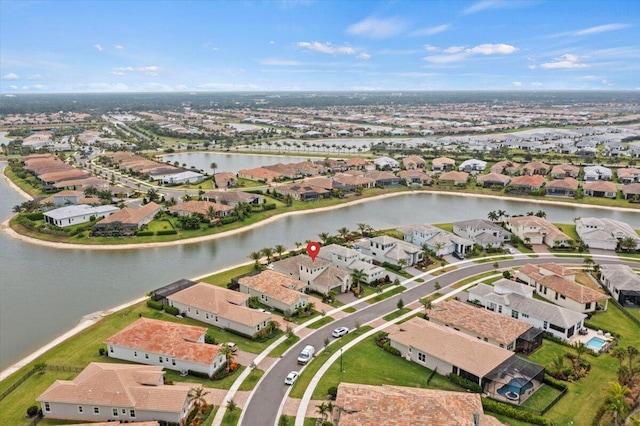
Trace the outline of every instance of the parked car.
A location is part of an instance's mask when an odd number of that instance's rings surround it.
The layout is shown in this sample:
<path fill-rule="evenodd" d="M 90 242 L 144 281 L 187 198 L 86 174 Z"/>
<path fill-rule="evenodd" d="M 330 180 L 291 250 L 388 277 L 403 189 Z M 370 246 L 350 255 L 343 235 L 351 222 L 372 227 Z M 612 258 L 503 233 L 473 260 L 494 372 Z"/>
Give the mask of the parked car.
<path fill-rule="evenodd" d="M 224 344 L 224 345 L 230 348 L 231 348 L 232 352 L 236 352 L 238 349 L 237 345 L 233 342 L 228 342 Z"/>
<path fill-rule="evenodd" d="M 333 337 L 337 338 L 341 337 L 345 335 L 349 332 L 349 329 L 346 327 L 340 327 L 333 330 L 332 335 Z"/>
<path fill-rule="evenodd" d="M 455 251 L 452 253 L 453 257 L 454 257 L 458 259 L 463 260 L 465 259 L 464 255 L 456 251 Z"/>
<path fill-rule="evenodd" d="M 299 375 L 300 374 L 296 371 L 291 371 L 287 376 L 285 379 L 284 383 L 287 385 L 293 385 L 297 379 Z"/>

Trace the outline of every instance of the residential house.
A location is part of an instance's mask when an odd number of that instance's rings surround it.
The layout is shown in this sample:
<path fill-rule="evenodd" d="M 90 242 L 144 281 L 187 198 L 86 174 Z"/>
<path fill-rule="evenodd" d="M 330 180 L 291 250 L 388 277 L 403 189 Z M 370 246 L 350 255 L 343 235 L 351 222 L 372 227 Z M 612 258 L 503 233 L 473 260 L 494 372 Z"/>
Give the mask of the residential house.
<path fill-rule="evenodd" d="M 398 230 L 403 236 L 404 241 L 409 242 L 419 247 L 425 247 L 434 252 L 436 256 L 444 256 L 455 252 L 463 255 L 472 250 L 474 242 L 469 239 L 453 234 L 435 226 L 418 224 L 419 225 L 411 225 L 398 228 Z"/>
<path fill-rule="evenodd" d="M 534 326 L 470 304 L 451 299 L 437 304 L 426 311 L 429 321 L 439 325 L 450 327 L 465 334 L 496 346 L 513 351 L 517 349 L 518 340 Z"/>
<path fill-rule="evenodd" d="M 400 183 L 400 178 L 392 173 L 385 171 L 374 170 L 376 171 L 368 171 L 365 175 L 366 177 L 374 180 L 376 185 L 384 188 L 389 187 L 398 186 Z"/>
<path fill-rule="evenodd" d="M 223 172 L 214 174 L 214 181 L 217 188 L 227 188 L 234 187 L 238 186 L 238 182 L 237 178 L 235 174 L 230 172 Z"/>
<path fill-rule="evenodd" d="M 431 185 L 433 180 L 431 176 L 418 169 L 409 169 L 398 172 L 398 177 L 404 181 L 405 185 L 410 186 L 420 186 Z"/>
<path fill-rule="evenodd" d="M 619 264 L 602 264 L 600 267 L 600 280 L 617 302 L 624 306 L 640 308 L 640 277 L 630 266 Z"/>
<path fill-rule="evenodd" d="M 537 294 L 541 297 L 558 305 L 577 312 L 584 313 L 594 312 L 599 308 L 606 310 L 609 297 L 605 294 L 575 282 L 575 273 L 571 270 L 555 263 L 536 264 L 526 264 L 519 269 L 517 275 L 517 279 L 535 288 Z"/>
<path fill-rule="evenodd" d="M 512 175 L 516 173 L 520 166 L 520 164 L 512 161 L 504 160 L 506 161 L 500 161 L 496 163 L 491 167 L 490 172 L 491 173 L 510 175 Z"/>
<path fill-rule="evenodd" d="M 484 161 L 476 159 L 470 159 L 462 162 L 458 167 L 459 171 L 469 172 L 476 175 L 477 172 L 484 171 L 486 168 L 487 163 Z"/>
<path fill-rule="evenodd" d="M 617 187 L 615 183 L 608 181 L 591 181 L 585 183 L 583 187 L 584 193 L 586 195 L 595 197 L 616 198 L 617 194 Z"/>
<path fill-rule="evenodd" d="M 545 187 L 547 197 L 548 196 L 564 197 L 568 197 L 572 198 L 575 197 L 579 187 L 579 182 L 575 179 L 571 177 L 564 177 L 566 178 L 558 179 L 546 182 Z"/>
<path fill-rule="evenodd" d="M 40 403 L 43 415 L 46 418 L 93 422 L 118 420 L 126 422 L 145 421 L 159 421 L 180 424 L 185 420 L 191 408 L 190 393 L 191 386 L 171 385 L 164 385 L 164 374 L 162 366 L 147 366 L 131 364 L 107 363 L 98 363 L 92 362 L 72 380 L 57 380 L 35 399 Z"/>
<path fill-rule="evenodd" d="M 168 304 L 176 308 L 184 315 L 212 325 L 222 329 L 227 329 L 240 334 L 251 337 L 268 325 L 272 318 L 270 314 L 248 307 L 248 295 L 235 291 L 204 283 L 198 283 L 170 295 L 166 297 Z"/>
<path fill-rule="evenodd" d="M 330 421 L 334 424 L 342 426 L 352 426 L 394 424 L 399 426 L 418 425 L 463 425 L 502 426 L 503 424 L 494 417 L 484 414 L 480 394 L 384 385 L 378 386 L 357 384 L 341 382 L 338 387 L 335 405 L 337 409 L 330 415 Z M 381 413 L 386 420 L 381 420 Z"/>
<path fill-rule="evenodd" d="M 284 177 L 281 173 L 266 169 L 262 167 L 250 169 L 243 169 L 238 171 L 238 177 L 250 180 L 268 183 L 270 183 L 275 180 Z"/>
<path fill-rule="evenodd" d="M 293 277 L 302 282 L 306 282 L 309 289 L 314 291 L 320 294 L 327 295 L 332 291 L 346 293 L 351 287 L 352 280 L 350 273 L 334 266 L 330 263 L 324 260 L 317 258 L 313 260 L 307 255 L 301 254 L 288 258 L 282 259 L 272 263 L 274 271 Z"/>
<path fill-rule="evenodd" d="M 533 175 L 527 175 L 517 176 L 511 179 L 509 183 L 509 188 L 516 192 L 537 191 L 542 187 L 545 182 L 544 176 L 539 174 Z"/>
<path fill-rule="evenodd" d="M 439 172 L 443 171 L 452 170 L 455 166 L 455 160 L 445 157 L 439 157 L 432 160 L 432 165 L 431 170 Z"/>
<path fill-rule="evenodd" d="M 264 202 L 264 198 L 261 194 L 256 194 L 239 191 L 232 191 L 228 192 L 224 191 L 208 191 L 202 195 L 202 199 L 206 201 L 210 201 L 229 206 L 234 207 L 242 203 L 246 204 L 259 205 Z"/>
<path fill-rule="evenodd" d="M 422 157 L 414 155 L 403 157 L 402 161 L 403 165 L 406 170 L 425 169 L 426 167 L 426 161 Z"/>
<path fill-rule="evenodd" d="M 190 170 L 181 170 L 175 173 L 163 174 L 150 174 L 151 178 L 154 180 L 160 181 L 163 184 L 193 184 L 200 183 L 204 181 L 204 176 L 200 173 Z"/>
<path fill-rule="evenodd" d="M 327 198 L 331 195 L 331 191 L 322 187 L 313 185 L 304 182 L 302 183 L 295 183 L 279 186 L 275 189 L 279 194 L 290 195 L 293 199 L 301 201 L 316 201 L 320 199 Z"/>
<path fill-rule="evenodd" d="M 200 201 L 192 200 L 177 204 L 176 204 L 168 208 L 168 211 L 173 214 L 179 216 L 187 216 L 195 214 L 204 217 L 208 217 L 212 216 L 218 218 L 230 215 L 233 211 L 233 208 L 229 206 L 208 201 Z"/>
<path fill-rule="evenodd" d="M 530 162 L 526 164 L 522 167 L 522 174 L 527 175 L 540 175 L 544 176 L 544 175 L 548 174 L 551 169 L 550 165 L 537 161 L 533 161 L 535 162 Z"/>
<path fill-rule="evenodd" d="M 333 176 L 334 185 L 337 189 L 346 190 L 350 190 L 372 188 L 375 186 L 375 180 L 368 177 L 360 176 L 356 176 L 343 173 L 339 173 Z"/>
<path fill-rule="evenodd" d="M 465 172 L 453 171 L 441 173 L 438 179 L 438 183 L 442 185 L 463 185 L 467 183 L 469 177 L 469 173 Z"/>
<path fill-rule="evenodd" d="M 373 162 L 378 170 L 395 170 L 399 169 L 400 165 L 398 161 L 392 158 L 384 156 L 385 157 L 380 157 L 373 160 Z"/>
<path fill-rule="evenodd" d="M 316 258 L 329 262 L 336 267 L 350 271 L 360 270 L 364 275 L 366 281 L 370 284 L 383 279 L 387 276 L 387 271 L 381 267 L 373 264 L 373 258 L 364 254 L 357 250 L 335 244 L 331 244 L 323 247 Z"/>
<path fill-rule="evenodd" d="M 621 183 L 626 184 L 635 183 L 640 183 L 640 169 L 636 168 L 621 168 L 617 170 L 618 179 Z"/>
<path fill-rule="evenodd" d="M 640 183 L 633 183 L 624 185 L 623 184 L 622 191 L 625 200 L 635 200 L 640 201 Z"/>
<path fill-rule="evenodd" d="M 423 256 L 422 249 L 414 244 L 388 236 L 380 236 L 371 238 L 363 238 L 357 242 L 360 251 L 365 254 L 370 256 L 375 260 L 382 263 L 386 262 L 398 266 L 412 266 L 423 260 Z"/>
<path fill-rule="evenodd" d="M 491 286 L 481 283 L 469 290 L 468 300 L 481 305 L 490 310 L 505 316 L 514 318 L 532 325 L 537 328 L 564 340 L 569 340 L 579 330 L 583 327 L 587 315 L 559 306 L 533 298 L 533 287 L 503 278 L 497 281 Z"/>
<path fill-rule="evenodd" d="M 485 188 L 489 188 L 494 186 L 505 187 L 512 180 L 509 176 L 492 172 L 487 174 L 476 177 L 476 181 L 480 184 Z"/>
<path fill-rule="evenodd" d="M 143 226 L 151 222 L 154 218 L 163 208 L 154 202 L 151 202 L 137 209 L 125 207 L 95 224 L 93 228 L 93 233 L 97 235 L 132 235 Z"/>
<path fill-rule="evenodd" d="M 504 243 L 510 241 L 512 233 L 506 230 L 500 226 L 488 220 L 482 219 L 473 219 L 471 220 L 461 221 L 453 223 L 453 233 L 459 236 L 472 241 L 483 248 L 498 248 Z"/>
<path fill-rule="evenodd" d="M 559 230 L 556 226 L 544 219 L 536 216 L 515 216 L 507 218 L 505 224 L 506 228 L 515 234 L 519 238 L 526 243 L 535 244 L 545 244 L 550 247 L 563 247 L 572 245 L 573 241 L 570 237 Z"/>
<path fill-rule="evenodd" d="M 613 174 L 611 169 L 600 165 L 594 166 L 588 166 L 584 167 L 584 180 L 587 182 L 591 182 L 601 180 L 611 180 Z"/>
<path fill-rule="evenodd" d="M 580 167 L 572 164 L 562 164 L 560 165 L 555 165 L 551 170 L 551 177 L 554 179 L 562 179 L 566 177 L 577 178 L 580 172 Z"/>
<path fill-rule="evenodd" d="M 510 382 L 514 375 L 526 383 L 519 383 L 523 393 L 518 392 L 518 399 L 525 399 L 542 384 L 544 368 L 536 364 L 518 357 L 512 352 L 448 327 L 442 326 L 418 317 L 414 317 L 400 325 L 398 331 L 392 332 L 388 335 L 391 347 L 396 349 L 407 359 L 445 376 L 449 374 L 458 375 L 482 387 L 483 392 L 493 395 L 497 393 L 497 387 L 501 385 L 501 380 L 509 376 L 505 384 Z M 514 364 L 529 368 L 533 374 L 528 375 L 525 369 L 520 369 L 513 371 Z M 532 390 L 528 394 L 525 390 Z"/>
<path fill-rule="evenodd" d="M 575 220 L 576 226 L 576 231 L 581 239 L 589 248 L 593 248 L 609 250 L 617 250 L 620 240 L 630 237 L 636 240 L 637 243 L 635 247 L 636 250 L 640 249 L 640 237 L 631 226 L 626 223 L 612 219 L 591 217 L 589 218 L 578 218 Z"/>
<path fill-rule="evenodd" d="M 106 218 L 114 214 L 120 210 L 116 207 L 111 205 L 92 206 L 85 204 L 78 205 L 71 205 L 51 210 L 44 213 L 44 219 L 45 223 L 59 227 L 66 227 L 89 222 L 92 220 L 100 218 Z"/>
<path fill-rule="evenodd" d="M 261 303 L 283 312 L 287 315 L 292 315 L 299 308 L 305 308 L 309 302 L 309 297 L 303 292 L 307 288 L 307 284 L 283 274 L 270 270 L 265 270 L 255 275 L 242 277 L 237 280 L 239 285 L 239 291 L 259 298 Z"/>
<path fill-rule="evenodd" d="M 106 180 L 91 176 L 90 177 L 70 180 L 63 181 L 55 183 L 53 187 L 58 190 L 83 190 L 87 188 L 92 187 L 99 189 L 105 189 L 109 188 L 109 182 Z"/>
<path fill-rule="evenodd" d="M 226 359 L 219 345 L 205 344 L 204 337 L 207 331 L 206 327 L 192 326 L 146 318 L 140 318 L 133 323 L 106 340 L 108 357 L 112 358 L 149 365 L 163 366 L 168 369 L 179 371 L 192 371 L 204 374 L 210 377 L 223 368 L 226 363 Z"/>

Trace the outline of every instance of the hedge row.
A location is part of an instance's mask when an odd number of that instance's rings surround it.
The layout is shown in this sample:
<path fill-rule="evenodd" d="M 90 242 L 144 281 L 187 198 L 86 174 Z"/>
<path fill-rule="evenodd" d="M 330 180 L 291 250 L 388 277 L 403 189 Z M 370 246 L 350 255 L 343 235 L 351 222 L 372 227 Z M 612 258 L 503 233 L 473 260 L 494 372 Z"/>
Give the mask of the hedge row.
<path fill-rule="evenodd" d="M 163 307 L 162 303 L 155 301 L 151 299 L 148 299 L 146 303 L 148 307 L 149 307 L 153 309 L 161 311 L 163 308 Z"/>
<path fill-rule="evenodd" d="M 514 406 L 486 398 L 482 398 L 482 403 L 484 410 L 490 412 L 518 420 L 521 420 L 530 423 L 543 426 L 552 426 L 553 423 L 548 419 L 530 412 L 519 409 Z"/>
<path fill-rule="evenodd" d="M 463 377 L 452 373 L 447 376 L 450 381 L 458 385 L 475 393 L 482 393 L 482 387 L 478 384 Z"/>
<path fill-rule="evenodd" d="M 237 221 L 237 217 L 235 216 L 224 216 L 226 217 L 222 217 L 220 220 L 221 225 L 224 225 L 232 223 Z"/>
<path fill-rule="evenodd" d="M 156 235 L 160 236 L 163 235 L 173 235 L 177 234 L 177 230 L 173 229 L 170 229 L 166 230 L 160 230 L 156 232 Z"/>

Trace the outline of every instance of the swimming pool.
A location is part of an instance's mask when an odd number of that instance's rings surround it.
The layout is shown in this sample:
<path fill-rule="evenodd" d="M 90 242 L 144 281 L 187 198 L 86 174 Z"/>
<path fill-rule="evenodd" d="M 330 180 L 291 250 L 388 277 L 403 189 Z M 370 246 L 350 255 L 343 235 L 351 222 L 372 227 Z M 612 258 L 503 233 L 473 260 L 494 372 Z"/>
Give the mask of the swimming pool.
<path fill-rule="evenodd" d="M 522 377 L 517 377 L 511 379 L 508 384 L 503 385 L 502 387 L 497 390 L 498 394 L 506 397 L 509 399 L 517 399 L 517 395 L 522 395 L 529 389 L 533 387 L 533 384 L 528 380 Z M 511 397 L 515 395 L 515 398 Z"/>
<path fill-rule="evenodd" d="M 600 338 L 596 337 L 593 337 L 584 345 L 588 348 L 596 352 L 600 352 L 605 344 L 606 344 L 606 341 Z"/>

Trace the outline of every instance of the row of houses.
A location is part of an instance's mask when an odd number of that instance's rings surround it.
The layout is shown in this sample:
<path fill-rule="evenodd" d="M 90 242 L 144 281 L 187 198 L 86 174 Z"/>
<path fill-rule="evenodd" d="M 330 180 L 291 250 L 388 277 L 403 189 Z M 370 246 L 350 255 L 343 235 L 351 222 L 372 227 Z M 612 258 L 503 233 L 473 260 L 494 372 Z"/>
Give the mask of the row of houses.
<path fill-rule="evenodd" d="M 127 151 L 118 151 L 111 153 L 105 154 L 100 157 L 101 161 L 124 172 L 139 174 L 147 176 L 152 180 L 164 184 L 184 184 L 188 183 L 193 184 L 204 181 L 204 175 L 192 170 L 186 170 L 170 164 L 160 163 L 135 154 L 135 153 Z"/>

